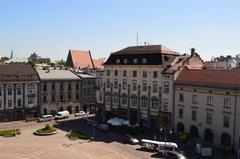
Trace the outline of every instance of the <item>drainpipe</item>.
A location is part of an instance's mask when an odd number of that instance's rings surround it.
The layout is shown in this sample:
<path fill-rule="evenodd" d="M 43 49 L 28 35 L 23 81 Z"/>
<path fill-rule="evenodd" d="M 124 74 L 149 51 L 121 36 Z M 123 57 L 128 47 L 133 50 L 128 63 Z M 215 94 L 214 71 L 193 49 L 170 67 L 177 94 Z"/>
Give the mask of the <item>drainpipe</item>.
<path fill-rule="evenodd" d="M 237 112 L 236 114 L 237 108 L 237 93 L 235 89 L 235 99 L 234 112 L 234 119 L 233 132 L 233 139 L 232 146 L 234 150 L 235 146 L 235 141 L 236 135 L 235 130 L 236 132 L 236 116 Z"/>
<path fill-rule="evenodd" d="M 176 89 L 174 82 L 173 84 L 173 101 L 172 99 L 173 103 L 172 118 L 172 129 L 175 130 L 175 124 L 174 126 L 175 122 L 174 124 L 175 114 L 175 87 Z"/>

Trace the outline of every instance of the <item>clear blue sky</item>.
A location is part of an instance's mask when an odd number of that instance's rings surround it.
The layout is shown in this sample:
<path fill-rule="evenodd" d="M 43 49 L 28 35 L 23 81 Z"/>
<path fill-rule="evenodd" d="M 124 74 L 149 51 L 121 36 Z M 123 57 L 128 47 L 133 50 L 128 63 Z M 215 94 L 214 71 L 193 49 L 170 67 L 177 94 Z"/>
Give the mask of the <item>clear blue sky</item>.
<path fill-rule="evenodd" d="M 180 52 L 188 52 L 191 47 L 197 48 L 195 49 L 205 60 L 209 59 L 213 56 L 225 55 L 229 54 L 234 55 L 240 53 L 240 1 L 222 0 L 0 0 L 0 56 L 9 56 L 12 48 L 14 51 L 14 56 L 23 57 L 27 57 L 33 52 L 39 53 L 42 57 L 50 57 L 54 59 L 65 59 L 69 49 L 84 49 L 91 50 L 94 58 L 103 57 L 108 57 L 110 53 L 131 45 L 136 45 L 136 33 L 139 32 L 139 43 L 143 44 L 145 41 L 151 44 L 161 44 Z"/>

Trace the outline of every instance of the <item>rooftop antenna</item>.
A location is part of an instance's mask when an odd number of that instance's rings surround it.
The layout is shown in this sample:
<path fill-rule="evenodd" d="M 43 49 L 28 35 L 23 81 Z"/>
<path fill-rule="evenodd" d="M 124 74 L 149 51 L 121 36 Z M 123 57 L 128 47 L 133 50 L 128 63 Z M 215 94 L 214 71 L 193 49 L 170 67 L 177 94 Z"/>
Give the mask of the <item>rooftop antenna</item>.
<path fill-rule="evenodd" d="M 138 36 L 138 32 L 137 31 L 136 40 L 136 44 L 138 47 L 139 41 Z"/>
<path fill-rule="evenodd" d="M 11 50 L 10 60 L 11 59 L 13 58 L 13 50 Z"/>

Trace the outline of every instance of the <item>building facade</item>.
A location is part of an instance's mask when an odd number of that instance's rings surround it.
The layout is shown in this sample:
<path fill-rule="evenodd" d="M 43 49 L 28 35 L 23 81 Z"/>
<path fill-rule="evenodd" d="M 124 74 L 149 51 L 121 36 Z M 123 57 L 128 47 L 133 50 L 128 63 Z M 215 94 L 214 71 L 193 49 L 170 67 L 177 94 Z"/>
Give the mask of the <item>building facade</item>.
<path fill-rule="evenodd" d="M 176 131 L 181 132 L 186 132 L 190 133 L 192 137 L 200 138 L 203 144 L 209 144 L 214 146 L 218 146 L 227 147 L 238 149 L 239 141 L 239 126 L 238 122 L 240 118 L 239 104 L 240 100 L 239 88 L 240 84 L 239 80 L 240 78 L 240 72 L 236 70 L 198 70 L 184 69 L 180 74 L 176 81 L 175 86 L 175 113 L 174 111 L 175 122 L 174 126 Z"/>
<path fill-rule="evenodd" d="M 81 103 L 80 104 L 81 88 L 81 84 L 80 79 L 79 77 L 69 70 L 57 68 L 47 68 L 45 69 L 38 69 L 37 71 L 39 75 L 41 83 L 40 82 L 39 98 L 39 102 L 41 106 L 41 114 L 55 114 L 59 111 L 67 110 L 71 113 L 79 112 L 79 110 L 82 110 Z"/>
<path fill-rule="evenodd" d="M 40 81 L 39 80 L 38 75 L 36 71 L 31 65 L 23 64 L 3 64 L 5 65 L 0 65 L 0 121 L 5 121 L 20 120 L 24 119 L 28 116 L 37 116 L 37 112 L 39 108 L 38 99 L 37 101 L 38 95 L 38 85 Z"/>
<path fill-rule="evenodd" d="M 161 45 L 151 45 L 149 46 L 143 46 L 129 47 L 111 54 L 104 65 L 104 72 L 100 89 L 98 93 L 99 94 L 98 103 L 103 103 L 107 112 L 112 112 L 116 116 L 123 118 L 128 119 L 133 123 L 137 122 L 146 126 L 157 127 L 162 126 L 171 129 L 172 125 L 173 97 L 174 92 L 173 83 L 182 66 L 191 63 L 190 56 L 182 56 L 178 53 Z"/>

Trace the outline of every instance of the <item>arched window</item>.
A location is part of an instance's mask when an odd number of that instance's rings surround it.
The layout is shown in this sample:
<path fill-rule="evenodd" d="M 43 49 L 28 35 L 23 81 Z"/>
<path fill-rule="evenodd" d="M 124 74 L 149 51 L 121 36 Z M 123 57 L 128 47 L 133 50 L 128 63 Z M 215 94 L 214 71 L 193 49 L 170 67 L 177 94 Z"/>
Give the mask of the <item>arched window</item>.
<path fill-rule="evenodd" d="M 106 103 L 110 103 L 111 101 L 111 95 L 108 91 L 105 96 L 105 101 Z"/>
<path fill-rule="evenodd" d="M 7 89 L 8 95 L 12 95 L 12 87 L 10 85 Z"/>
<path fill-rule="evenodd" d="M 31 84 L 27 86 L 27 89 L 29 94 L 34 93 L 35 87 L 36 86 Z"/>
<path fill-rule="evenodd" d="M 210 129 L 206 129 L 204 132 L 204 138 L 206 141 L 213 142 L 214 136 L 213 131 Z"/>
<path fill-rule="evenodd" d="M 123 105 L 127 105 L 128 99 L 127 98 L 127 94 L 122 94 L 121 101 L 122 106 Z"/>
<path fill-rule="evenodd" d="M 114 93 L 113 97 L 113 101 L 114 105 L 118 105 L 119 101 L 119 95 L 116 93 Z"/>
<path fill-rule="evenodd" d="M 136 95 L 132 95 L 131 98 L 131 106 L 136 107 L 137 107 L 138 100 L 137 102 L 137 96 Z"/>
<path fill-rule="evenodd" d="M 159 105 L 159 101 L 157 97 L 152 97 L 152 101 L 151 106 L 152 109 L 158 109 Z"/>
<path fill-rule="evenodd" d="M 146 96 L 142 96 L 141 99 L 141 107 L 146 108 L 148 105 L 148 100 Z"/>
<path fill-rule="evenodd" d="M 198 128 L 196 126 L 192 125 L 190 128 L 190 135 L 193 137 L 198 137 Z"/>
<path fill-rule="evenodd" d="M 221 136 L 221 145 L 224 146 L 230 147 L 231 145 L 231 139 L 229 134 L 225 133 L 224 132 Z"/>

